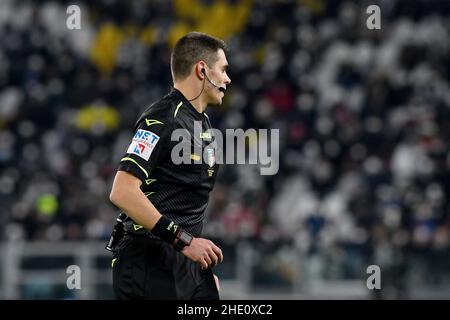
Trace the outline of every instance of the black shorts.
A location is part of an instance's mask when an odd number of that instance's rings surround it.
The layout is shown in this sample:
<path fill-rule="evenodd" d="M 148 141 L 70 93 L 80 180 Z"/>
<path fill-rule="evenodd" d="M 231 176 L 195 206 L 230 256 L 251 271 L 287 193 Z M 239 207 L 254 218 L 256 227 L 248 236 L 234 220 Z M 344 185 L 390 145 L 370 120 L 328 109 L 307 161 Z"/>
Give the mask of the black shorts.
<path fill-rule="evenodd" d="M 219 295 L 211 269 L 201 270 L 200 265 L 190 260 L 181 253 L 176 251 L 172 246 L 160 240 L 133 235 L 125 235 L 118 244 L 117 250 L 113 255 L 113 289 L 117 299 L 163 299 L 172 300 L 176 299 L 187 300 L 219 300 Z"/>

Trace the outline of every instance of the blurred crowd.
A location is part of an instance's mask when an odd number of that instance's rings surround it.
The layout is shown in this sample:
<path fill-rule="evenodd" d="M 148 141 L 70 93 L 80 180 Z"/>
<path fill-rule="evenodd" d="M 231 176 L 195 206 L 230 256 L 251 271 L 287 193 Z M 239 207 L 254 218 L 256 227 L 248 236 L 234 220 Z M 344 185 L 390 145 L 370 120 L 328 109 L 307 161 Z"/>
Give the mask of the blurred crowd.
<path fill-rule="evenodd" d="M 280 129 L 279 173 L 272 176 L 261 176 L 257 165 L 223 165 L 211 199 L 204 233 L 228 241 L 246 239 L 266 243 L 289 243 L 302 252 L 312 255 L 322 252 L 334 254 L 343 248 L 358 248 L 369 261 L 402 269 L 411 254 L 447 254 L 449 250 L 450 142 L 450 2 L 430 0 L 355 1 L 309 0 L 287 1 L 217 0 L 129 1 L 77 1 L 81 9 L 81 30 L 67 30 L 66 23 L 68 2 L 0 1 L 0 230 L 2 239 L 63 240 L 108 238 L 117 210 L 109 203 L 108 196 L 119 159 L 124 153 L 132 135 L 131 129 L 140 112 L 170 89 L 170 51 L 176 40 L 190 30 L 203 31 L 225 39 L 229 46 L 228 57 L 232 82 L 223 106 L 206 109 L 216 128 Z M 381 8 L 381 30 L 368 30 L 366 7 L 375 3 Z"/>

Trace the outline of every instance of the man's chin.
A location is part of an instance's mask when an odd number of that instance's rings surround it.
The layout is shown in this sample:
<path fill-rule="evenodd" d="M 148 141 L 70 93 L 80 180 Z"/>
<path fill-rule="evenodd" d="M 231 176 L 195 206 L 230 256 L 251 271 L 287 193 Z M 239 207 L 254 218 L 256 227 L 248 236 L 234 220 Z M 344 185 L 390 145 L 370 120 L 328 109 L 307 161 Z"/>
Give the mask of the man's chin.
<path fill-rule="evenodd" d="M 217 93 L 219 94 L 210 95 L 209 98 L 210 102 L 209 100 L 208 105 L 213 105 L 218 106 L 222 104 L 224 96 L 224 93 L 222 92 Z"/>
<path fill-rule="evenodd" d="M 215 99 L 215 100 L 210 102 L 210 105 L 218 106 L 222 104 L 222 98 L 217 98 L 219 99 Z"/>

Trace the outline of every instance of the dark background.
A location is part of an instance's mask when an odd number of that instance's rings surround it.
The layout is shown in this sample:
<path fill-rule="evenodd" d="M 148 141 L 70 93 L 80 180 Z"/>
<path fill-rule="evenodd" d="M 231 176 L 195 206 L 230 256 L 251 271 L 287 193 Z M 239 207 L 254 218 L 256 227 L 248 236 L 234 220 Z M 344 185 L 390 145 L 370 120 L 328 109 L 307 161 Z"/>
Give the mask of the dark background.
<path fill-rule="evenodd" d="M 449 260 L 450 132 L 450 2 L 442 0 L 342 1 L 321 0 L 277 1 L 124 1 L 106 0 L 102 1 L 0 1 L 0 195 L 0 298 L 109 298 L 111 294 L 108 252 L 102 252 L 118 210 L 108 200 L 117 164 L 129 144 L 135 120 L 148 105 L 171 89 L 169 55 L 176 40 L 189 31 L 201 31 L 222 38 L 228 42 L 231 84 L 223 105 L 206 109 L 214 126 L 223 130 L 229 128 L 280 129 L 279 172 L 274 176 L 262 176 L 257 165 L 224 165 L 209 204 L 205 235 L 223 246 L 226 261 L 216 272 L 223 280 L 223 296 L 230 298 L 441 298 L 450 298 Z M 82 291 L 67 290 L 65 268 L 71 264 L 82 265 Z M 366 287 L 368 265 L 381 266 L 382 289 L 370 291 Z M 73 3 L 81 8 L 81 30 L 68 30 L 66 8 Z M 368 30 L 366 7 L 374 4 L 381 8 L 381 30 Z"/>

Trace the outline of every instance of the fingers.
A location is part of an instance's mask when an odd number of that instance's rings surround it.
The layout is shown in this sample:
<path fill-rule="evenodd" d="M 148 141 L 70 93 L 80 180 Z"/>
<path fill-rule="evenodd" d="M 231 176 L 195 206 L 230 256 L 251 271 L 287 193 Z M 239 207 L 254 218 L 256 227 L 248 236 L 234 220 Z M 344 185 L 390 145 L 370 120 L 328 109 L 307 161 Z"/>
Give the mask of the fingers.
<path fill-rule="evenodd" d="M 212 247 L 208 250 L 208 252 L 209 256 L 212 261 L 212 262 L 211 266 L 213 267 L 217 265 L 219 261 L 219 258 L 214 251 Z"/>
<path fill-rule="evenodd" d="M 212 249 L 218 258 L 218 259 L 220 263 L 223 262 L 223 254 L 221 249 L 215 245 L 213 243 Z"/>
<path fill-rule="evenodd" d="M 204 260 L 202 260 L 198 263 L 200 264 L 202 270 L 204 270 L 208 268 L 208 262 L 207 264 L 206 260 L 202 259 Z"/>
<path fill-rule="evenodd" d="M 202 269 L 206 269 L 211 266 L 212 267 L 216 266 L 219 263 L 223 261 L 223 255 L 222 250 L 218 247 L 211 241 L 206 239 L 198 238 L 194 238 L 194 239 L 190 246 L 186 247 L 190 249 L 183 253 L 194 261 L 195 261 L 200 265 Z"/>
<path fill-rule="evenodd" d="M 211 265 L 213 261 L 209 255 L 207 251 L 204 256 L 204 260 L 206 261 L 207 265 L 207 267 Z"/>

